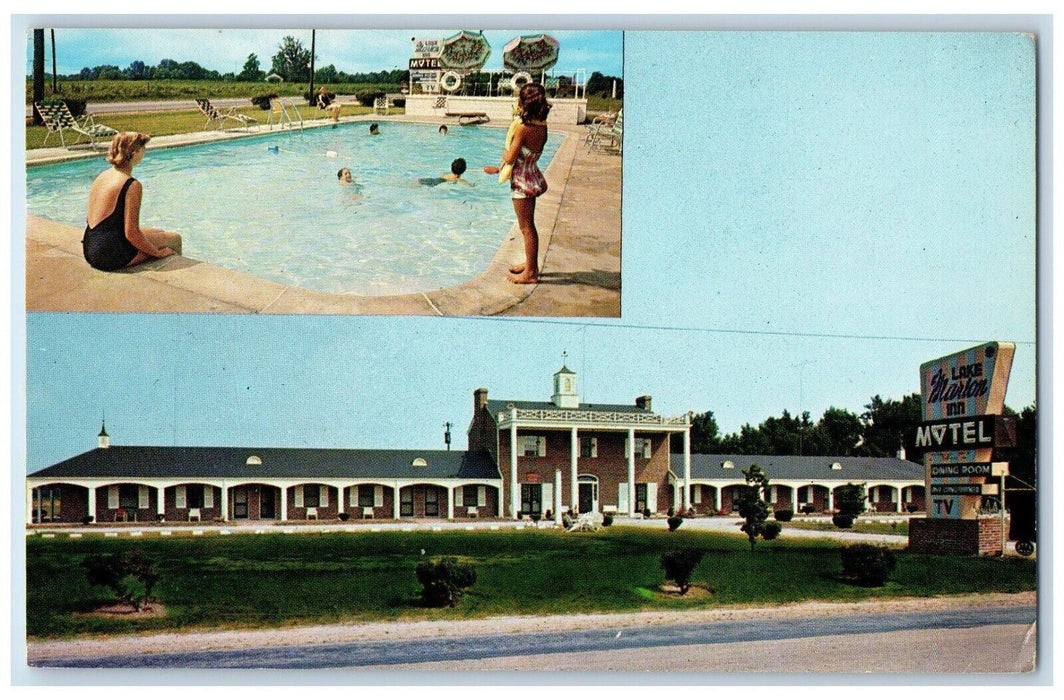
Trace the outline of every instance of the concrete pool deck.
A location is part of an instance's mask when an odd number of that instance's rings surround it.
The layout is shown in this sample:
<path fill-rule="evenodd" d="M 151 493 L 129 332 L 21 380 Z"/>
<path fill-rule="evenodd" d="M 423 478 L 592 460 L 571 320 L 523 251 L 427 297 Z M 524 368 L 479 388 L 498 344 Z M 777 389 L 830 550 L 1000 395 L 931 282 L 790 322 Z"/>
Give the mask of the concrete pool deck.
<path fill-rule="evenodd" d="M 589 151 L 583 143 L 584 127 L 551 127 L 567 136 L 545 173 L 550 189 L 538 201 L 536 221 L 540 232 L 541 277 L 538 285 L 514 285 L 505 279 L 508 266 L 523 260 L 523 242 L 516 224 L 506 233 L 492 262 L 480 275 L 458 286 L 428 292 L 386 296 L 364 296 L 316 292 L 269 281 L 182 256 L 174 256 L 110 274 L 91 269 L 81 256 L 82 229 L 26 214 L 26 311 L 335 314 L 470 316 L 480 315 L 618 317 L 620 313 L 621 158 L 614 154 Z M 153 138 L 152 149 L 267 134 L 265 126 L 256 130 L 224 132 L 212 131 Z M 72 151 L 60 147 L 28 151 L 27 165 L 70 159 Z M 409 118 L 365 115 L 343 121 L 423 121 Z M 332 124 L 325 120 L 307 122 L 308 128 Z"/>

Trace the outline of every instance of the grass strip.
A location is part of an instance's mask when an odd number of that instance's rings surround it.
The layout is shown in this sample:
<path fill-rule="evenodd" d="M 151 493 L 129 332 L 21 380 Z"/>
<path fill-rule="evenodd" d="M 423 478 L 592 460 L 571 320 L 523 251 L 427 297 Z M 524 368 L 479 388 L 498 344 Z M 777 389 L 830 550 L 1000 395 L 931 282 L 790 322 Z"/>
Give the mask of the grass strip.
<path fill-rule="evenodd" d="M 1034 560 L 943 557 L 898 552 L 898 566 L 885 588 L 863 589 L 841 581 L 840 545 L 820 540 L 762 541 L 751 554 L 744 537 L 701 531 L 661 531 L 613 526 L 598 533 L 567 533 L 556 531 L 495 532 L 490 531 L 279 534 L 123 539 L 87 535 L 82 537 L 27 540 L 27 634 L 33 638 L 205 628 L 247 628 L 360 621 L 479 618 L 502 615 L 559 615 L 572 613 L 711 608 L 726 605 L 766 605 L 811 600 L 855 601 L 864 599 L 1034 590 L 1037 581 Z M 88 554 L 138 549 L 155 561 L 161 575 L 155 594 L 166 610 L 166 616 L 133 619 L 86 614 L 111 601 L 109 590 L 89 586 L 80 563 Z M 432 610 L 419 607 L 415 567 L 424 557 L 457 556 L 475 564 L 478 581 L 455 609 Z M 677 547 L 697 547 L 707 551 L 692 580 L 710 594 L 680 597 L 658 593 L 663 576 L 657 559 L 664 550 Z"/>

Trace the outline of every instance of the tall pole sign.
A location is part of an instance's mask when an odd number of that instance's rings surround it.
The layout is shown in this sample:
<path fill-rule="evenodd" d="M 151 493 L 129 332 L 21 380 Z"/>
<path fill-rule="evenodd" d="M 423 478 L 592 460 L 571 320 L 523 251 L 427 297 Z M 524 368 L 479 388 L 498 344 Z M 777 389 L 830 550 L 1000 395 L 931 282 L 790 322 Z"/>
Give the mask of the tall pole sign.
<path fill-rule="evenodd" d="M 1006 390 L 1016 345 L 1006 342 L 991 342 L 924 363 L 920 367 L 923 423 L 916 428 L 915 447 L 925 451 L 925 485 L 929 507 L 928 517 L 934 519 L 977 520 L 983 495 L 998 495 L 999 481 L 1007 472 L 1007 463 L 993 461 L 993 448 L 1015 445 L 1015 425 L 1002 418 Z"/>

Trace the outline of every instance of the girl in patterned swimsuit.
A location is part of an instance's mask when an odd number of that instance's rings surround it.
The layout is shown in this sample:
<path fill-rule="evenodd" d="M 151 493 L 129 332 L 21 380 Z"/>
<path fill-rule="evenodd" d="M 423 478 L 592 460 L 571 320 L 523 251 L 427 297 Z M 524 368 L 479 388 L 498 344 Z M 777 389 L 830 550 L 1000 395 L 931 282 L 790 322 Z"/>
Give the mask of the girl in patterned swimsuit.
<path fill-rule="evenodd" d="M 113 138 L 107 159 L 114 166 L 96 177 L 90 189 L 86 228 L 83 240 L 83 254 L 89 264 L 99 270 L 112 271 L 135 265 L 150 259 L 166 257 L 181 252 L 181 235 L 159 229 L 139 227 L 139 216 L 142 193 L 141 184 L 131 176 L 132 170 L 144 157 L 148 135 L 135 132 L 121 132 Z"/>
<path fill-rule="evenodd" d="M 513 139 L 503 155 L 503 164 L 513 164 L 511 179 L 511 197 L 523 238 L 525 253 L 525 262 L 511 267 L 508 279 L 515 284 L 534 284 L 539 282 L 538 253 L 539 239 L 534 220 L 536 199 L 547 190 L 547 183 L 537 164 L 547 138 L 546 118 L 552 106 L 547 102 L 545 88 L 540 83 L 525 83 L 519 93 L 519 109 L 521 122 L 516 128 Z"/>

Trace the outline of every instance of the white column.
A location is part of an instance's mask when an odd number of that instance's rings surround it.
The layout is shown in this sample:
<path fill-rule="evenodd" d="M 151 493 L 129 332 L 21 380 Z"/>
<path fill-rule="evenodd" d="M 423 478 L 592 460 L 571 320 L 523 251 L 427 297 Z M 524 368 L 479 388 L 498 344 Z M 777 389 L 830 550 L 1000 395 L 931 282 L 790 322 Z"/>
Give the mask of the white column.
<path fill-rule="evenodd" d="M 685 511 L 690 508 L 691 458 L 691 450 L 690 427 L 687 427 L 684 432 L 684 438 L 683 442 L 684 452 L 684 485 L 683 506 Z"/>
<path fill-rule="evenodd" d="M 221 496 L 220 506 L 221 512 L 221 518 L 223 522 L 227 522 L 229 518 L 228 517 L 229 510 L 228 505 L 228 499 L 229 491 L 227 487 L 224 483 L 220 486 Z"/>
<path fill-rule="evenodd" d="M 25 516 L 26 520 L 25 521 L 27 525 L 32 524 L 33 512 L 32 513 L 33 495 L 34 487 L 27 487 L 26 508 Z"/>
<path fill-rule="evenodd" d="M 714 488 L 714 510 L 718 513 L 721 509 L 722 505 L 722 488 L 718 486 Z"/>
<path fill-rule="evenodd" d="M 448 499 L 447 510 L 447 520 L 454 520 L 454 491 L 458 488 L 463 488 L 459 486 L 454 489 L 448 488 L 446 491 Z"/>
<path fill-rule="evenodd" d="M 628 485 L 628 513 L 629 517 L 634 517 L 636 496 L 635 487 L 635 430 L 630 428 L 628 431 L 628 473 L 627 477 Z"/>
<path fill-rule="evenodd" d="M 280 486 L 280 493 L 281 521 L 288 521 L 287 498 L 287 492 L 288 490 L 286 486 Z"/>
<path fill-rule="evenodd" d="M 576 513 L 579 495 L 578 476 L 579 438 L 577 429 L 575 426 L 571 428 L 571 441 L 570 476 L 571 480 L 570 489 L 570 504 L 572 512 Z"/>
<path fill-rule="evenodd" d="M 511 416 L 510 437 L 510 498 L 511 510 L 509 515 L 515 519 L 519 510 L 520 498 L 517 477 L 517 434 L 516 411 L 514 408 Z"/>
<path fill-rule="evenodd" d="M 165 516 L 165 487 L 159 487 L 155 490 L 157 491 L 157 514 L 160 516 Z"/>
<path fill-rule="evenodd" d="M 91 516 L 94 522 L 96 515 L 96 491 L 95 487 L 90 485 L 88 488 L 88 511 L 87 515 Z"/>
<path fill-rule="evenodd" d="M 561 524 L 562 520 L 561 514 L 562 502 L 561 487 L 562 489 L 562 473 L 560 469 L 557 469 L 555 475 L 554 501 L 553 508 L 554 520 L 555 524 Z"/>
<path fill-rule="evenodd" d="M 833 500 L 833 489 L 829 486 L 827 489 L 827 511 L 830 512 L 834 509 Z"/>
<path fill-rule="evenodd" d="M 393 486 L 393 515 L 395 520 L 400 520 L 400 489 L 399 482 L 395 482 Z"/>
<path fill-rule="evenodd" d="M 896 512 L 900 513 L 903 512 L 903 491 L 904 487 L 899 487 L 895 489 L 897 493 L 897 497 Z"/>

